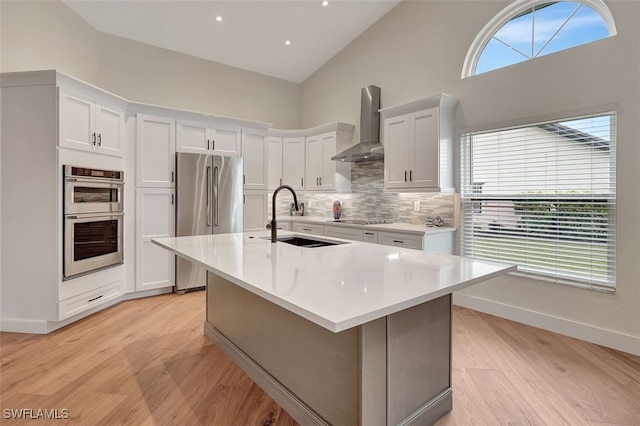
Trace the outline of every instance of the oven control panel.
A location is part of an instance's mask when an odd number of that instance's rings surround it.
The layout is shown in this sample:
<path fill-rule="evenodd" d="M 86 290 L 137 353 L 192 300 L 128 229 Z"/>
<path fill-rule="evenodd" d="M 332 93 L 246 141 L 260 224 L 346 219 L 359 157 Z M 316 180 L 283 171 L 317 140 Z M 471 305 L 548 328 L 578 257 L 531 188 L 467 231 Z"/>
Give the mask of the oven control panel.
<path fill-rule="evenodd" d="M 117 180 L 123 180 L 123 172 L 121 171 L 105 170 L 89 168 L 78 167 L 72 166 L 65 166 L 65 175 L 68 177 L 82 177 L 97 178 Z"/>

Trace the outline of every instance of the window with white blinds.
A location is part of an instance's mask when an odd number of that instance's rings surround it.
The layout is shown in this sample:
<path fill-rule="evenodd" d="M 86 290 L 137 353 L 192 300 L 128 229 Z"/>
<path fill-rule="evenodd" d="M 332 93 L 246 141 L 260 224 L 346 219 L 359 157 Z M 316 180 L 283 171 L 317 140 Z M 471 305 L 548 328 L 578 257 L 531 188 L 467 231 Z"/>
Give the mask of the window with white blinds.
<path fill-rule="evenodd" d="M 572 118 L 560 121 L 537 123 L 519 127 L 463 134 L 461 140 L 461 255 L 518 264 L 519 273 L 559 282 L 605 288 L 615 288 L 616 131 L 616 117 L 614 111 L 602 114 Z"/>

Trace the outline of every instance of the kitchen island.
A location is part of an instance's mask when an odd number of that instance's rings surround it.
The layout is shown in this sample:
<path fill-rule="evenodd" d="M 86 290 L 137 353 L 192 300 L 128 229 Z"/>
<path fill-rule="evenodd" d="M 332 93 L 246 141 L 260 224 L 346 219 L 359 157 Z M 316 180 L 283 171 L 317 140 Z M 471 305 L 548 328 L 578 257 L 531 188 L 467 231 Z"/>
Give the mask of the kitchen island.
<path fill-rule="evenodd" d="M 514 270 L 513 266 L 400 248 L 312 236 L 318 240 L 341 243 L 322 247 L 301 247 L 281 242 L 271 244 L 267 231 L 248 233 L 153 239 L 154 243 L 207 269 L 207 310 L 204 333 L 233 359 L 245 372 L 301 424 L 369 425 L 388 424 L 432 424 L 452 408 L 451 370 L 451 295 L 454 291 Z M 281 231 L 281 237 L 294 234 Z"/>

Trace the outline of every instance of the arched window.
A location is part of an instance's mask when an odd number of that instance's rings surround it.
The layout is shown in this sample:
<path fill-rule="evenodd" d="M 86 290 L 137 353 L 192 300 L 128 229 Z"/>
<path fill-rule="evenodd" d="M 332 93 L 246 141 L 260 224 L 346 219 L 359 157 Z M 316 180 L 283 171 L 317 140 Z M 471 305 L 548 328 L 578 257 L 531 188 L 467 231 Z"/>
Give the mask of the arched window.
<path fill-rule="evenodd" d="M 616 31 L 614 20 L 608 8 L 602 0 L 581 0 L 552 2 L 541 0 L 516 0 L 493 18 L 476 37 L 469 50 L 463 67 L 462 78 L 472 76 L 555 52 L 615 35 Z"/>

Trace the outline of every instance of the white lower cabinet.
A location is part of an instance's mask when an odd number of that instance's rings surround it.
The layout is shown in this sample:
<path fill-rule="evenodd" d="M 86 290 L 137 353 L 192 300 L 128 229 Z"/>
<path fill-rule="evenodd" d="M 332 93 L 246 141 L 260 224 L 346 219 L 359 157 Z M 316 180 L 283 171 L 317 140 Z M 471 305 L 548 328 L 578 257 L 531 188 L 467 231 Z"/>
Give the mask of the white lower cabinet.
<path fill-rule="evenodd" d="M 268 194 L 264 191 L 245 191 L 244 194 L 243 225 L 244 231 L 248 231 L 265 230 L 267 222 L 267 202 Z"/>
<path fill-rule="evenodd" d="M 378 244 L 378 232 L 376 231 L 363 231 L 363 241 L 365 242 L 374 243 Z"/>
<path fill-rule="evenodd" d="M 330 237 L 339 238 L 348 240 L 359 241 L 364 241 L 364 231 L 361 229 L 351 228 L 347 228 L 336 226 L 324 226 L 324 235 Z"/>
<path fill-rule="evenodd" d="M 295 232 L 307 233 L 311 234 L 320 235 L 320 236 L 324 235 L 324 227 L 321 225 L 310 224 L 294 223 L 291 229 Z"/>
<path fill-rule="evenodd" d="M 140 291 L 173 286 L 175 281 L 175 256 L 151 242 L 151 238 L 171 237 L 175 235 L 175 217 L 174 190 L 170 188 L 136 188 L 136 291 Z"/>
<path fill-rule="evenodd" d="M 60 321 L 71 317 L 75 315 L 103 304 L 120 296 L 123 291 L 123 284 L 121 280 L 102 287 L 59 302 L 58 314 L 58 318 Z"/>
<path fill-rule="evenodd" d="M 391 246 L 408 248 L 422 250 L 423 248 L 423 237 L 412 235 L 395 233 L 385 232 L 378 232 L 378 243 L 381 244 Z"/>
<path fill-rule="evenodd" d="M 453 249 L 455 232 L 444 232 L 428 233 L 423 236 L 405 234 L 388 232 L 378 232 L 377 241 L 381 244 L 398 247 L 402 247 L 420 250 L 433 253 L 453 254 Z"/>

